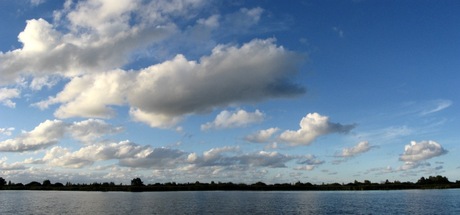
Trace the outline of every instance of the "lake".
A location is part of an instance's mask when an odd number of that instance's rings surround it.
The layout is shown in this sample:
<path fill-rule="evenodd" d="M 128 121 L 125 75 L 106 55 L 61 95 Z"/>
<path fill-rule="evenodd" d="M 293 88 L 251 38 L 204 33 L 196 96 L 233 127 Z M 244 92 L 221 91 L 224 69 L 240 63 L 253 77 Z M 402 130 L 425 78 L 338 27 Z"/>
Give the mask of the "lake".
<path fill-rule="evenodd" d="M 89 192 L 67 191 L 0 191 L 0 214 L 82 214 L 86 215 L 97 214 L 460 214 L 460 189 L 448 189 L 446 190 L 407 190 L 385 191 L 195 191 L 173 192 L 142 192 L 138 193 L 124 192 Z"/>

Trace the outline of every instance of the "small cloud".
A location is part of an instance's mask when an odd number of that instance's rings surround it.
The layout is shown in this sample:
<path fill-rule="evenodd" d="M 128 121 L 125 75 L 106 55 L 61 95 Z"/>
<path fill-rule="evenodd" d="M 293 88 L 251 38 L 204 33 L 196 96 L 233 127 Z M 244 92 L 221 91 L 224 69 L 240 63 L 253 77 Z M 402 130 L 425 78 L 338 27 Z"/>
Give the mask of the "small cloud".
<path fill-rule="evenodd" d="M 9 128 L 0 128 L 0 135 L 2 135 L 11 136 L 13 131 L 16 129 L 12 127 Z"/>
<path fill-rule="evenodd" d="M 30 2 L 32 5 L 33 6 L 37 6 L 45 2 L 47 0 L 30 0 Z"/>
<path fill-rule="evenodd" d="M 306 145 L 310 145 L 317 137 L 328 134 L 335 133 L 347 133 L 356 126 L 352 124 L 348 125 L 343 125 L 339 123 L 333 123 L 329 121 L 329 117 L 321 115 L 317 113 L 310 113 L 303 117 L 300 123 L 300 129 L 296 131 L 290 130 L 284 131 L 279 137 L 280 141 L 286 142 L 293 146 Z"/>
<path fill-rule="evenodd" d="M 20 96 L 20 90 L 12 88 L 0 88 L 0 104 L 4 104 L 2 105 L 12 108 L 14 108 L 16 105 L 17 104 L 10 99 L 17 98 Z"/>
<path fill-rule="evenodd" d="M 279 128 L 268 128 L 270 129 L 261 130 L 253 134 L 249 135 L 245 137 L 245 140 L 254 143 L 267 143 L 274 134 L 279 131 Z"/>
<path fill-rule="evenodd" d="M 257 123 L 263 121 L 265 116 L 263 113 L 258 110 L 252 113 L 244 110 L 240 110 L 232 112 L 225 110 L 218 114 L 213 122 L 209 122 L 205 124 L 201 125 L 201 130 L 218 129 L 241 127 L 254 123 Z"/>
<path fill-rule="evenodd" d="M 337 154 L 336 157 L 340 157 L 345 158 L 353 157 L 359 154 L 361 154 L 370 150 L 373 148 L 375 148 L 375 146 L 370 146 L 368 142 L 369 141 L 361 141 L 363 142 L 359 142 L 357 145 L 350 148 L 344 148 L 341 153 Z"/>
<path fill-rule="evenodd" d="M 342 29 L 341 31 L 341 29 L 337 27 L 333 27 L 332 30 L 337 33 L 340 38 L 343 38 L 344 37 L 344 33 Z"/>
<path fill-rule="evenodd" d="M 310 171 L 314 169 L 316 167 L 313 165 L 305 165 L 303 166 L 299 166 L 294 168 L 294 170 L 299 170 Z"/>

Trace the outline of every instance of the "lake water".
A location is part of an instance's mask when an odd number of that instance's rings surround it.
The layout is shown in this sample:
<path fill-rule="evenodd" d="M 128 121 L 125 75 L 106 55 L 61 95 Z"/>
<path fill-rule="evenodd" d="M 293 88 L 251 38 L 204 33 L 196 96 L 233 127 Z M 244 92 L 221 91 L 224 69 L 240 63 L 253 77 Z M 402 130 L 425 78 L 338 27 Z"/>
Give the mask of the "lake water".
<path fill-rule="evenodd" d="M 450 189 L 448 190 L 413 190 L 391 191 L 280 191 L 273 192 L 265 191 L 206 191 L 174 192 L 143 192 L 139 193 L 123 192 L 88 192 L 66 191 L 0 191 L 0 214 L 82 214 L 86 215 L 99 214 L 409 214 L 460 214 L 460 189 Z"/>

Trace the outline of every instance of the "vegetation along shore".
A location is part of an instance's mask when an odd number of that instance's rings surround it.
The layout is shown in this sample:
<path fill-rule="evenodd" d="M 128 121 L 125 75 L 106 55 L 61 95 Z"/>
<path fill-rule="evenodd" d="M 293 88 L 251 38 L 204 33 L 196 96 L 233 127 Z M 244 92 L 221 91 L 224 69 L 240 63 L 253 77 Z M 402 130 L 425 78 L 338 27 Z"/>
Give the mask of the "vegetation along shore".
<path fill-rule="evenodd" d="M 312 184 L 308 182 L 304 183 L 299 181 L 295 183 L 269 184 L 261 182 L 250 184 L 226 182 L 218 182 L 204 183 L 197 181 L 193 183 L 177 183 L 173 182 L 149 184 L 144 184 L 140 178 L 135 178 L 131 180 L 131 184 L 116 184 L 113 182 L 106 182 L 100 183 L 96 182 L 89 184 L 75 184 L 67 181 L 65 184 L 59 182 L 53 183 L 49 180 L 44 180 L 42 183 L 35 181 L 26 184 L 7 182 L 4 178 L 0 177 L 0 190 L 52 190 L 75 191 L 129 191 L 133 192 L 152 191 L 209 191 L 216 190 L 229 191 L 233 190 L 276 191 L 292 191 L 297 190 L 301 191 L 314 190 L 322 191 L 333 190 L 389 190 L 412 189 L 439 189 L 460 188 L 460 181 L 452 182 L 447 178 L 439 175 L 437 176 L 422 177 L 416 182 L 405 182 L 395 181 L 391 182 L 387 180 L 385 182 L 375 183 L 366 180 L 362 182 L 356 181 L 349 183 Z"/>

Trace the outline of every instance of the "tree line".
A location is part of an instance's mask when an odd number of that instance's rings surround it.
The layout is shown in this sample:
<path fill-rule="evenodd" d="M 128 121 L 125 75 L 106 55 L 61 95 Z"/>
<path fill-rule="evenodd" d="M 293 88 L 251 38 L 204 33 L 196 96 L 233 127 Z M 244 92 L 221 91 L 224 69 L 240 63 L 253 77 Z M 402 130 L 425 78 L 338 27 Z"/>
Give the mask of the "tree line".
<path fill-rule="evenodd" d="M 387 180 L 385 182 L 375 183 L 368 180 L 362 182 L 354 180 L 354 182 L 345 184 L 346 183 L 313 184 L 308 182 L 304 183 L 299 181 L 295 183 L 283 183 L 267 184 L 263 182 L 259 182 L 251 184 L 226 182 L 217 182 L 204 183 L 197 181 L 193 183 L 182 183 L 170 182 L 164 183 L 146 184 L 139 178 L 132 179 L 130 184 L 116 184 L 113 182 L 106 182 L 100 183 L 96 182 L 88 184 L 75 184 L 67 181 L 65 184 L 59 182 L 53 183 L 49 180 L 44 180 L 42 183 L 35 181 L 26 184 L 7 182 L 4 178 L 0 177 L 0 190 L 55 190 L 78 191 L 129 191 L 133 192 L 150 191 L 197 191 L 220 190 L 249 190 L 272 191 L 278 190 L 282 191 L 295 190 L 388 190 L 411 189 L 437 189 L 460 188 L 460 181 L 453 182 L 449 181 L 447 177 L 438 175 L 438 176 L 421 177 L 417 182 L 405 182 L 395 181 L 391 182 Z"/>

